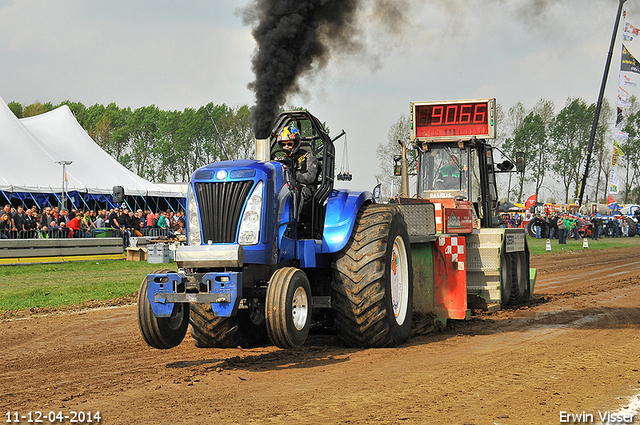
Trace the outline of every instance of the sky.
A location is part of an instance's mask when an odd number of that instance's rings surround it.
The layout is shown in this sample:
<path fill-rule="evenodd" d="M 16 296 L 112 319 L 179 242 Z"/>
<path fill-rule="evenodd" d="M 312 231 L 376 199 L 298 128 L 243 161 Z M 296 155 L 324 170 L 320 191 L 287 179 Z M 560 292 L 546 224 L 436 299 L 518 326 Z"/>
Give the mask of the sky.
<path fill-rule="evenodd" d="M 359 51 L 335 52 L 325 66 L 302 78 L 303 93 L 289 98 L 285 106 L 303 106 L 328 125 L 334 135 L 342 129 L 346 131 L 352 181 L 336 184 L 354 190 L 371 190 L 376 183 L 375 175 L 382 173 L 375 151 L 379 143 L 387 143 L 390 126 L 409 113 L 409 102 L 495 97 L 505 111 L 518 102 L 531 109 L 541 98 L 554 102 L 557 114 L 567 99 L 579 97 L 592 104 L 597 100 L 619 2 L 615 0 L 406 0 L 405 19 L 391 30 L 369 13 L 368 0 L 363 0 L 356 36 L 363 46 Z M 0 0 L 0 96 L 6 103 L 16 101 L 21 103 L 75 101 L 88 105 L 112 103 L 133 109 L 153 104 L 164 110 L 182 110 L 188 107 L 196 108 L 211 102 L 233 106 L 254 104 L 253 92 L 246 86 L 255 79 L 250 63 L 256 47 L 250 26 L 243 24 L 241 9 L 252 6 L 250 0 L 135 1 L 57 0 Z M 619 29 L 605 96 L 613 106 L 616 102 L 622 35 Z M 626 1 L 627 21 L 640 28 L 640 1 Z M 625 43 L 632 54 L 640 59 L 640 39 Z M 343 138 L 336 145 L 338 173 L 342 169 Z"/>

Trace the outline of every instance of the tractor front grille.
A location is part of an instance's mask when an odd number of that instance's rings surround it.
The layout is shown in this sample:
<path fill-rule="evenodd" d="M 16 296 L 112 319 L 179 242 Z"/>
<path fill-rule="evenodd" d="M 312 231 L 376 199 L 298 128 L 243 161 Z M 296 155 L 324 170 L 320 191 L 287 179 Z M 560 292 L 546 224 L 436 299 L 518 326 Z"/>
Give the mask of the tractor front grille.
<path fill-rule="evenodd" d="M 239 222 L 243 207 L 253 185 L 253 181 L 241 181 L 239 182 L 199 183 L 195 183 L 195 189 L 199 204 L 203 238 L 203 243 L 210 241 L 214 243 L 235 243 Z"/>

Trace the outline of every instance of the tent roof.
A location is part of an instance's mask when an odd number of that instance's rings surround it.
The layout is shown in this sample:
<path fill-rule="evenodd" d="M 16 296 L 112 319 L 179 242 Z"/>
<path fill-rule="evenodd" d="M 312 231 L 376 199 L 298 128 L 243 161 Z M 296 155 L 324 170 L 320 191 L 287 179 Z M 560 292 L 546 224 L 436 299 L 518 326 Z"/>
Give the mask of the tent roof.
<path fill-rule="evenodd" d="M 24 192 L 43 193 L 62 192 L 62 166 L 56 161 L 73 161 L 67 168 L 67 190 L 100 194 L 110 194 L 114 186 L 123 186 L 127 195 L 148 196 L 185 197 L 184 191 L 178 185 L 154 184 L 138 176 L 129 170 L 100 148 L 78 123 L 69 108 L 65 105 L 44 114 L 18 120 L 0 97 L 0 146 L 3 152 L 0 156 L 0 190 L 11 192 Z"/>

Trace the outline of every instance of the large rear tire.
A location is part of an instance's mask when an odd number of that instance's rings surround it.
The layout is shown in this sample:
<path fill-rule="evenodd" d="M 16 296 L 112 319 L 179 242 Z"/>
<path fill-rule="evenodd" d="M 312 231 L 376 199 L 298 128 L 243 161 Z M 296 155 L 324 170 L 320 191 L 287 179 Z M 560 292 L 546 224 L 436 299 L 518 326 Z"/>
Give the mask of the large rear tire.
<path fill-rule="evenodd" d="M 530 237 L 535 238 L 536 236 L 535 230 L 533 224 L 533 220 L 532 220 L 527 223 L 526 230 L 527 233 Z"/>
<path fill-rule="evenodd" d="M 267 287 L 265 316 L 268 334 L 272 342 L 279 348 L 298 348 L 303 345 L 309 333 L 311 323 L 312 303 L 311 289 L 307 276 L 302 270 L 292 267 L 287 267 L 276 270 L 273 274 Z"/>
<path fill-rule="evenodd" d="M 247 309 L 239 309 L 236 315 L 231 317 L 221 317 L 215 316 L 210 303 L 194 303 L 190 305 L 191 311 L 190 317 L 191 329 L 191 334 L 195 341 L 196 348 L 234 348 L 239 346 L 247 348 L 262 344 L 267 340 L 266 329 L 263 316 L 256 317 Z"/>
<path fill-rule="evenodd" d="M 501 301 L 501 307 L 504 308 L 510 303 L 511 296 L 511 292 L 513 280 L 513 271 L 511 255 L 503 251 L 500 255 L 500 279 Z"/>
<path fill-rule="evenodd" d="M 512 267 L 511 275 L 512 279 L 510 299 L 509 300 L 509 304 L 516 305 L 520 303 L 524 300 L 527 293 L 527 289 L 528 281 L 526 273 L 527 272 L 526 268 L 525 253 L 523 252 L 510 253 L 511 261 L 511 269 Z"/>
<path fill-rule="evenodd" d="M 391 347 L 406 342 L 410 335 L 413 294 L 413 274 L 409 240 L 405 221 L 398 207 L 389 205 L 370 204 L 362 207 L 358 213 L 351 238 L 347 244 L 337 255 L 334 264 L 334 278 L 332 284 L 332 304 L 340 338 L 348 347 Z"/>
<path fill-rule="evenodd" d="M 625 221 L 627 222 L 628 226 L 628 235 L 629 237 L 633 237 L 638 234 L 638 229 L 637 227 L 638 225 L 634 219 L 630 217 L 625 217 Z"/>
<path fill-rule="evenodd" d="M 185 304 L 179 303 L 174 304 L 174 308 L 171 317 L 166 318 L 162 317 L 159 318 L 154 316 L 148 296 L 148 287 L 146 276 L 142 281 L 137 300 L 138 314 L 138 322 L 141 333 L 146 343 L 152 347 L 160 349 L 167 349 L 175 347 L 181 343 L 186 333 L 189 322 L 189 310 Z M 163 269 L 154 271 L 153 273 L 166 273 L 171 271 Z"/>

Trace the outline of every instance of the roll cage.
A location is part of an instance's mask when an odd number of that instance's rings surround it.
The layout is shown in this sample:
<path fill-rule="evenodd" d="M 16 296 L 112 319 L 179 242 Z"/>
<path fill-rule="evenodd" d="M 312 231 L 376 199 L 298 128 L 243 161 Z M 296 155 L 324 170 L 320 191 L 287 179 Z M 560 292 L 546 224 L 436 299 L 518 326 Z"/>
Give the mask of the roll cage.
<path fill-rule="evenodd" d="M 311 235 L 304 235 L 315 239 L 322 239 L 324 224 L 325 204 L 334 186 L 335 151 L 334 142 L 345 133 L 342 133 L 332 140 L 323 125 L 317 118 L 307 111 L 286 111 L 280 114 L 270 135 L 271 160 L 287 161 L 277 142 L 277 136 L 286 126 L 294 125 L 301 133 L 300 148 L 311 150 L 318 160 L 318 173 L 315 180 L 311 205 L 303 211 L 304 218 L 300 218 L 300 221 L 309 221 Z"/>

